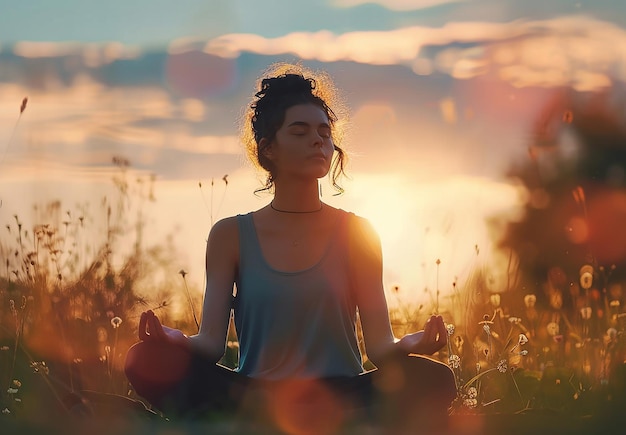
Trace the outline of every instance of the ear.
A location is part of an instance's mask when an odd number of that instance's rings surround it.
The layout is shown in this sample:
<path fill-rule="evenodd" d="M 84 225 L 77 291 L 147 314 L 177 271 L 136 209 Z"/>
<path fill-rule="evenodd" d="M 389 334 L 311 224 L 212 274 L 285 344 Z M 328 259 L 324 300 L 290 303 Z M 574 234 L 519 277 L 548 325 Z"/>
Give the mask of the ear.
<path fill-rule="evenodd" d="M 262 138 L 259 143 L 259 149 L 261 150 L 261 154 L 266 158 L 271 161 L 273 158 L 273 149 L 272 145 L 267 138 Z"/>

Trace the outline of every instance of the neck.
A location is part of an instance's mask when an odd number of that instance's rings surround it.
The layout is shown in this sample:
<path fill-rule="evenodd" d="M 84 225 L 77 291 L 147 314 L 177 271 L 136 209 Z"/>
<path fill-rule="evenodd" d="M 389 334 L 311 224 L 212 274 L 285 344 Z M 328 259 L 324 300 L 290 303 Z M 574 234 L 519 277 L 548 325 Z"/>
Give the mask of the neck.
<path fill-rule="evenodd" d="M 282 211 L 295 212 L 315 212 L 321 209 L 322 203 L 319 194 L 317 181 L 303 186 L 292 183 L 286 186 L 278 184 L 275 185 L 275 194 L 271 204 L 273 209 Z"/>

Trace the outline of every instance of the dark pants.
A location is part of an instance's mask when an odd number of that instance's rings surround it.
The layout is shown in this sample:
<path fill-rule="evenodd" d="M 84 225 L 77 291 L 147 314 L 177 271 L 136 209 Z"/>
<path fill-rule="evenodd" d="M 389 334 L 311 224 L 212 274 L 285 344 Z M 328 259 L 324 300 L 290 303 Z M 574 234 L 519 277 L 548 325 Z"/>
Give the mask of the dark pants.
<path fill-rule="evenodd" d="M 130 348 L 126 359 L 125 372 L 135 391 L 154 407 L 170 416 L 192 417 L 216 413 L 237 413 L 275 420 L 308 414 L 318 419 L 342 421 L 351 416 L 363 416 L 390 421 L 411 420 L 421 424 L 447 415 L 447 410 L 456 395 L 456 389 L 453 373 L 445 364 L 426 357 L 416 356 L 399 356 L 384 362 L 380 368 L 358 376 L 299 380 L 269 381 L 249 378 L 227 368 L 210 362 L 179 347 L 144 341 L 136 344 Z"/>

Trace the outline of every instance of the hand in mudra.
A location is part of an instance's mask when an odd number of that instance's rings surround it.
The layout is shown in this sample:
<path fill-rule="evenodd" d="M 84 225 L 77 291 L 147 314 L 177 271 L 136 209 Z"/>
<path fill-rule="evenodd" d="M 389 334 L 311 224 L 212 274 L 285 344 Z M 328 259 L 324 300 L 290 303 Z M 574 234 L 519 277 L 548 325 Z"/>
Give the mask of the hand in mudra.
<path fill-rule="evenodd" d="M 403 338 L 410 353 L 429 355 L 433 354 L 442 348 L 447 344 L 447 332 L 442 317 L 438 315 L 432 315 L 425 324 L 424 330 L 413 334 L 408 335 Z"/>
<path fill-rule="evenodd" d="M 162 341 L 184 346 L 188 345 L 188 337 L 179 330 L 162 325 L 160 321 L 153 312 L 151 310 L 141 313 L 139 323 L 139 332 L 138 330 L 139 339 L 143 341 Z"/>

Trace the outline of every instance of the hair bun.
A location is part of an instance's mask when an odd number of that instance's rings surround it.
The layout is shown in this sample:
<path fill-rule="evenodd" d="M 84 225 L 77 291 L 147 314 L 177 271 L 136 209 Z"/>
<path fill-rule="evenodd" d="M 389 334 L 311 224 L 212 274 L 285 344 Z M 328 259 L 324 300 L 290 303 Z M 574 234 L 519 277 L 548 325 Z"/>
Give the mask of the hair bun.
<path fill-rule="evenodd" d="M 288 94 L 312 94 L 312 92 L 316 86 L 315 80 L 311 78 L 306 78 L 302 75 L 290 73 L 292 74 L 284 74 L 276 77 L 266 78 L 261 81 L 261 90 L 255 94 L 259 98 L 266 97 L 279 97 Z"/>

